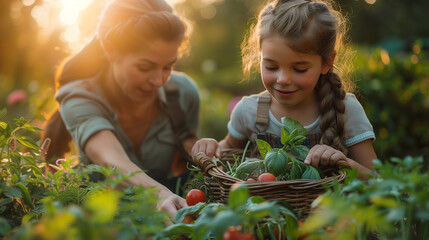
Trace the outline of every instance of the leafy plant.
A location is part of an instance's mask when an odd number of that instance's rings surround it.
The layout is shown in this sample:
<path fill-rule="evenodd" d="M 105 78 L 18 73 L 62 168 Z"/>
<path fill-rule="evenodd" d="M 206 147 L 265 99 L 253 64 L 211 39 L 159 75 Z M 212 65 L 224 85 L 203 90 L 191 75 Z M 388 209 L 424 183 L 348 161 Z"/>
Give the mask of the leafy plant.
<path fill-rule="evenodd" d="M 264 159 L 263 163 L 264 163 L 266 171 L 275 175 L 280 180 L 305 179 L 311 179 L 316 180 L 321 179 L 320 172 L 315 168 L 309 165 L 304 164 L 303 161 L 308 154 L 309 148 L 304 145 L 303 144 L 306 139 L 307 130 L 297 121 L 291 118 L 283 117 L 282 119 L 281 138 L 282 148 L 273 148 L 266 141 L 259 139 L 255 140 L 261 155 Z"/>
<path fill-rule="evenodd" d="M 427 201 L 429 197 L 429 173 L 421 170 L 423 157 L 409 157 L 401 158 L 392 158 L 384 163 L 376 159 L 374 169 L 377 174 L 365 182 L 358 179 L 356 172 L 349 174 L 349 179 L 343 184 L 338 184 L 335 188 L 320 196 L 314 203 L 314 211 L 306 221 L 304 230 L 311 233 L 311 235 L 320 239 L 367 239 L 373 237 L 380 239 L 429 239 L 429 205 Z M 332 231 L 319 231 L 324 228 L 328 228 Z"/>
<path fill-rule="evenodd" d="M 156 205 L 158 201 L 157 190 L 152 188 L 130 187 L 119 191 L 118 187 L 121 182 L 137 173 L 137 172 L 126 175 L 121 174 L 120 169 L 95 165 L 81 166 L 75 163 L 75 159 L 58 159 L 55 164 L 49 164 L 50 168 L 56 171 L 48 171 L 44 157 L 49 145 L 49 139 L 40 147 L 30 138 L 25 135 L 29 132 L 41 132 L 27 120 L 20 118 L 14 120 L 12 124 L 0 121 L 0 216 L 0 237 L 7 239 L 57 239 L 61 238 L 76 239 L 145 239 L 150 237 L 160 230 L 164 228 L 164 224 L 168 219 L 166 213 L 157 211 Z M 104 176 L 104 181 L 91 182 L 89 176 L 94 173 L 98 173 Z M 0 120 L 6 115 L 6 110 L 0 110 Z"/>
<path fill-rule="evenodd" d="M 261 197 L 250 197 L 246 184 L 239 184 L 231 190 L 228 197 L 228 204 L 216 203 L 199 203 L 193 206 L 182 208 L 178 213 L 175 219 L 176 224 L 169 226 L 157 235 L 158 239 L 168 237 L 171 239 L 175 239 L 180 236 L 184 236 L 193 239 L 209 239 L 207 238 L 221 239 L 229 227 L 236 226 L 241 232 L 250 233 L 256 236 L 260 239 L 272 238 L 287 235 L 292 239 L 296 238 L 297 220 L 294 214 L 287 207 L 276 201 L 268 202 Z M 198 218 L 191 224 L 182 223 L 185 217 L 190 215 L 198 215 Z"/>

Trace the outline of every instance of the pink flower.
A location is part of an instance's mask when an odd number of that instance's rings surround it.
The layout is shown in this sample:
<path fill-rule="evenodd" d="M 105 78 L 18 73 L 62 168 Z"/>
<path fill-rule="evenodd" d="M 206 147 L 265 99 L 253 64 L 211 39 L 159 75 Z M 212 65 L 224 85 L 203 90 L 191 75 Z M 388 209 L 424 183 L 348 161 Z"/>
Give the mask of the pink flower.
<path fill-rule="evenodd" d="M 231 114 L 236 104 L 240 101 L 242 97 L 235 97 L 229 102 L 228 107 L 228 113 Z"/>
<path fill-rule="evenodd" d="M 10 93 L 7 98 L 7 105 L 12 106 L 22 102 L 25 102 L 27 99 L 27 94 L 25 90 L 19 89 L 20 90 L 16 90 Z"/>

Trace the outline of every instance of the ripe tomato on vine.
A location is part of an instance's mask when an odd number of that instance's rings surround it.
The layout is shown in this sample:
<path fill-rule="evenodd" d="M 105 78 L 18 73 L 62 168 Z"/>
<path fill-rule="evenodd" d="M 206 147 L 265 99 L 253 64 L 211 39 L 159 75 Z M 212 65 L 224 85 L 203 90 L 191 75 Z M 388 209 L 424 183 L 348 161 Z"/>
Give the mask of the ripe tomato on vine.
<path fill-rule="evenodd" d="M 187 193 L 186 197 L 186 201 L 189 207 L 195 205 L 200 202 L 205 202 L 206 198 L 204 192 L 198 189 L 192 189 Z"/>

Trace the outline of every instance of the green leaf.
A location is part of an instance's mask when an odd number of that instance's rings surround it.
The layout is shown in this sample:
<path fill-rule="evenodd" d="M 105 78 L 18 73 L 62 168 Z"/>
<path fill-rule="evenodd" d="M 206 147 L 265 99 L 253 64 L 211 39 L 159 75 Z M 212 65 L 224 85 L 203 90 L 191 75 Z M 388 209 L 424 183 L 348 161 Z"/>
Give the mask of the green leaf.
<path fill-rule="evenodd" d="M 23 127 L 28 130 L 32 132 L 39 132 L 43 130 L 32 125 L 27 123 L 28 124 L 24 124 Z"/>
<path fill-rule="evenodd" d="M 193 231 L 193 225 L 189 224 L 185 224 L 179 223 L 181 224 L 177 224 L 171 225 L 167 227 L 159 234 L 157 234 L 159 238 L 160 237 L 168 237 L 171 239 L 175 239 L 180 236 L 182 235 L 191 234 Z"/>
<path fill-rule="evenodd" d="M 281 142 L 283 145 L 287 145 L 285 144 L 290 140 L 290 136 L 288 132 L 283 128 L 281 128 Z"/>
<path fill-rule="evenodd" d="M 304 143 L 306 139 L 306 137 L 301 135 L 299 135 L 295 136 L 292 140 L 292 145 L 300 145 Z"/>
<path fill-rule="evenodd" d="M 302 175 L 301 177 L 302 179 L 319 180 L 321 179 L 320 175 L 317 169 L 312 166 L 309 165 Z"/>
<path fill-rule="evenodd" d="M 22 193 L 25 203 L 32 209 L 36 208 L 35 207 L 33 203 L 32 199 L 28 190 L 26 186 L 21 183 L 17 183 L 16 185 L 20 190 Z"/>
<path fill-rule="evenodd" d="M 6 236 L 12 229 L 12 228 L 6 219 L 5 219 L 1 217 L 0 218 L 0 236 Z"/>
<path fill-rule="evenodd" d="M 242 224 L 243 222 L 243 217 L 241 214 L 237 214 L 237 212 L 229 210 L 219 212 L 210 224 L 210 229 L 212 229 L 215 235 L 216 239 L 222 239 L 222 236 L 229 226 L 233 226 Z"/>
<path fill-rule="evenodd" d="M 17 198 L 21 198 L 22 194 L 20 190 L 18 188 L 14 187 L 8 187 L 4 193 L 4 195 L 5 195 L 10 198 L 14 197 Z"/>
<path fill-rule="evenodd" d="M 242 180 L 248 180 L 246 179 L 250 177 L 255 173 L 260 173 L 264 171 L 265 169 L 264 161 L 260 159 L 256 158 L 248 158 L 236 168 L 234 173 L 231 175 Z"/>
<path fill-rule="evenodd" d="M 6 122 L 0 122 L 0 128 L 3 128 L 1 129 L 6 130 L 8 125 Z"/>
<path fill-rule="evenodd" d="M 34 150 L 38 150 L 39 148 L 39 147 L 32 139 L 25 136 L 19 136 L 17 139 L 17 140 L 21 145 L 25 146 Z"/>
<path fill-rule="evenodd" d="M 186 215 L 193 214 L 198 212 L 203 208 L 206 203 L 200 202 L 195 205 L 182 208 L 178 211 L 175 217 L 174 222 L 179 223 L 181 223 Z"/>
<path fill-rule="evenodd" d="M 295 120 L 287 117 L 282 117 L 281 120 L 283 128 L 290 134 L 295 130 L 297 130 L 299 135 L 307 136 L 307 131 L 302 124 Z"/>
<path fill-rule="evenodd" d="M 270 151 L 272 149 L 270 145 L 270 144 L 263 140 L 259 139 L 255 139 L 255 141 L 259 150 L 260 154 L 264 159 L 268 151 Z"/>
<path fill-rule="evenodd" d="M 296 179 L 300 179 L 302 175 L 306 170 L 308 166 L 302 162 L 293 158 L 291 158 L 293 163 L 290 173 L 290 180 Z"/>
<path fill-rule="evenodd" d="M 249 190 L 245 184 L 238 184 L 240 185 L 236 188 L 231 190 L 228 197 L 228 205 L 231 209 L 235 209 L 245 204 L 250 196 Z"/>
<path fill-rule="evenodd" d="M 15 174 L 13 174 L 11 178 L 11 182 L 14 183 L 18 182 L 19 179 L 17 175 Z"/>
<path fill-rule="evenodd" d="M 305 160 L 310 150 L 309 148 L 303 145 L 298 145 L 296 146 L 292 146 L 290 150 L 291 153 L 297 158 L 301 160 Z"/>
<path fill-rule="evenodd" d="M 269 172 L 276 176 L 276 177 L 284 173 L 289 171 L 288 161 L 288 157 L 286 152 L 282 149 L 279 149 L 275 148 L 267 152 L 265 159 L 265 163 L 267 170 L 267 172 Z"/>

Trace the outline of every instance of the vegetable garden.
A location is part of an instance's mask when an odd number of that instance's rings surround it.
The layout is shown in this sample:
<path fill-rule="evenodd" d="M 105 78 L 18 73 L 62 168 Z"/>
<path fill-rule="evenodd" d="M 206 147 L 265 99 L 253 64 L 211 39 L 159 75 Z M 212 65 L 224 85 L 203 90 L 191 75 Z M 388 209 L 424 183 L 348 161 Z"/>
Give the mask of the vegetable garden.
<path fill-rule="evenodd" d="M 426 1 L 406 2 L 397 0 L 386 3 L 379 1 L 370 8 L 362 1 L 337 1 L 354 10 L 351 16 L 354 23 L 351 34 L 352 38 L 361 42 L 350 45 L 355 55 L 350 76 L 356 84 L 355 95 L 362 104 L 376 134 L 374 145 L 378 158 L 367 181 L 360 180 L 355 171 L 341 167 L 328 172 L 304 166 L 300 160 L 308 150 L 301 144 L 304 134 L 299 126 L 285 120 L 282 136 L 283 149 L 273 148 L 262 141 L 258 143 L 261 155 L 265 160 L 247 158 L 243 152 L 231 154 L 233 161 L 215 160 L 210 171 L 203 175 L 202 167 L 189 165 L 191 177 L 184 187 L 182 197 L 189 198 L 188 207 L 181 209 L 174 220 L 169 219 L 166 213 L 157 211 L 158 200 L 155 189 L 139 187 L 118 188 L 120 182 L 133 175 L 122 175 L 118 169 L 94 165 L 80 166 L 76 152 L 48 166 L 44 158 L 50 142 L 40 142 L 45 114 L 55 108 L 53 84 L 52 67 L 67 54 L 57 50 L 67 48 L 56 32 L 48 40 L 37 42 L 41 35 L 32 29 L 40 27 L 31 16 L 29 2 L 40 7 L 44 1 L 13 1 L 1 2 L 2 29 L 0 76 L 0 239 L 271 239 L 429 239 L 429 69 L 427 28 L 418 22 L 424 22 Z M 176 9 L 185 11 L 194 20 L 196 37 L 191 39 L 192 53 L 180 61 L 176 68 L 189 74 L 196 80 L 202 94 L 200 136 L 219 139 L 225 136 L 229 104 L 244 95 L 258 92 L 262 87 L 259 78 L 240 84 L 239 47 L 242 40 L 240 29 L 244 29 L 260 1 L 245 0 L 210 1 L 184 0 Z M 294 202 L 276 198 L 278 190 L 293 182 L 299 184 L 318 184 L 305 189 L 306 195 Z M 382 45 L 381 37 L 399 36 L 403 38 L 418 35 L 405 45 L 393 40 Z M 105 175 L 104 181 L 94 182 L 89 181 L 89 175 L 95 172 Z M 219 13 L 211 19 L 205 18 L 211 6 Z M 296 202 L 303 204 L 308 211 L 294 206 Z M 92 7 L 100 7 L 102 1 L 96 0 Z M 392 22 L 403 24 L 390 29 Z M 389 14 L 390 9 L 396 9 L 398 14 Z M 292 198 L 290 193 L 281 193 L 286 198 Z M 21 10 L 18 17 L 16 9 L 19 4 Z M 389 17 L 376 18 L 381 14 Z M 308 192 L 316 193 L 310 198 Z M 413 13 L 405 14 L 411 8 Z"/>

